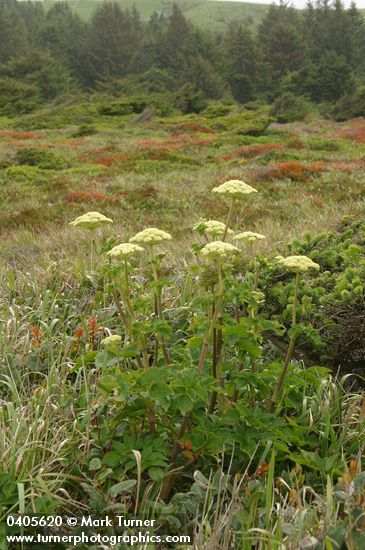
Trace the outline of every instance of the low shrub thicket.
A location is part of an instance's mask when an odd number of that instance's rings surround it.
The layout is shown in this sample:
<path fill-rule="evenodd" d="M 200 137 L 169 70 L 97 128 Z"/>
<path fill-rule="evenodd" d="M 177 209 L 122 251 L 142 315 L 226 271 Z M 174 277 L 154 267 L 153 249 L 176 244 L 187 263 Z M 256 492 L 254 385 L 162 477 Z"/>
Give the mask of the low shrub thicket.
<path fill-rule="evenodd" d="M 277 119 L 278 122 L 285 123 L 304 120 L 308 114 L 314 111 L 314 108 L 310 102 L 304 97 L 296 95 L 290 92 L 286 92 L 277 97 L 271 107 L 270 114 Z"/>

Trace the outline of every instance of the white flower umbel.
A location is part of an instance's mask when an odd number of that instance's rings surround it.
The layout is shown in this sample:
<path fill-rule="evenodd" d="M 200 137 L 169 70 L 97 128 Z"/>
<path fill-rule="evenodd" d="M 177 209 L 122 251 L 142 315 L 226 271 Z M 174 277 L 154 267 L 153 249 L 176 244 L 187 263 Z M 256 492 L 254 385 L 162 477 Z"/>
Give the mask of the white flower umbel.
<path fill-rule="evenodd" d="M 215 220 L 201 220 L 194 225 L 193 230 L 199 232 L 200 234 L 207 235 L 211 236 L 212 238 L 219 237 L 223 235 L 225 231 L 225 223 Z M 232 230 L 228 229 L 228 234 L 233 234 Z"/>
<path fill-rule="evenodd" d="M 309 257 L 302 255 L 294 255 L 286 257 L 277 257 L 279 264 L 284 267 L 293 272 L 298 273 L 303 273 L 308 271 L 312 269 L 315 270 L 319 270 L 320 266 L 316 263 L 312 261 Z"/>
<path fill-rule="evenodd" d="M 120 347 L 121 345 L 122 339 L 120 335 L 112 335 L 108 337 L 107 337 L 101 341 L 101 345 L 107 350 L 113 351 L 117 351 Z"/>
<path fill-rule="evenodd" d="M 234 240 L 241 241 L 243 241 L 250 244 L 254 243 L 257 241 L 266 239 L 266 236 L 261 234 L 250 231 L 246 231 L 235 235 Z"/>
<path fill-rule="evenodd" d="M 89 212 L 85 214 L 78 217 L 73 221 L 69 223 L 69 225 L 83 229 L 93 230 L 103 225 L 113 223 L 113 220 L 109 218 L 98 212 Z"/>
<path fill-rule="evenodd" d="M 118 258 L 123 259 L 127 259 L 138 255 L 145 250 L 137 244 L 129 243 L 123 243 L 113 247 L 112 249 L 107 252 L 107 256 L 118 259 Z"/>
<path fill-rule="evenodd" d="M 130 239 L 130 243 L 139 243 L 144 244 L 149 246 L 153 246 L 172 239 L 171 235 L 164 231 L 157 228 L 147 228 L 140 232 Z"/>
<path fill-rule="evenodd" d="M 214 241 L 207 244 L 201 249 L 201 255 L 208 260 L 221 259 L 225 259 L 235 254 L 239 253 L 238 248 L 231 244 L 221 241 Z"/>
<path fill-rule="evenodd" d="M 257 193 L 257 190 L 246 183 L 240 180 L 230 180 L 212 189 L 212 192 L 215 193 L 228 196 L 234 198 L 241 198 L 248 194 Z"/>
<path fill-rule="evenodd" d="M 225 230 L 222 236 L 222 241 L 225 241 L 228 232 L 232 214 L 234 205 L 237 200 L 243 198 L 247 195 L 254 193 L 258 191 L 246 183 L 240 180 L 230 180 L 212 189 L 212 192 L 230 198 L 231 202 L 225 226 Z"/>

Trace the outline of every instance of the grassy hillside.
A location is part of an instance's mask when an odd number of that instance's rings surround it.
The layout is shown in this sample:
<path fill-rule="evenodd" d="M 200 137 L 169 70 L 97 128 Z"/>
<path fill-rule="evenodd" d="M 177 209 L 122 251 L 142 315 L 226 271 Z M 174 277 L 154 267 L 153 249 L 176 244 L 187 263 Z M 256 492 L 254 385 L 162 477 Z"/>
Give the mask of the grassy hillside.
<path fill-rule="evenodd" d="M 253 26 L 258 24 L 269 7 L 268 5 L 233 2 L 224 2 L 212 0 L 176 0 L 186 17 L 196 24 L 214 30 L 223 30 L 230 21 L 239 21 L 248 25 Z M 148 19 L 152 13 L 162 11 L 167 14 L 170 12 L 173 0 L 117 0 L 122 7 L 131 9 L 135 5 L 143 19 Z M 88 19 L 98 4 L 99 0 L 66 0 L 83 19 Z M 54 0 L 45 0 L 45 6 L 50 7 L 54 2 Z"/>

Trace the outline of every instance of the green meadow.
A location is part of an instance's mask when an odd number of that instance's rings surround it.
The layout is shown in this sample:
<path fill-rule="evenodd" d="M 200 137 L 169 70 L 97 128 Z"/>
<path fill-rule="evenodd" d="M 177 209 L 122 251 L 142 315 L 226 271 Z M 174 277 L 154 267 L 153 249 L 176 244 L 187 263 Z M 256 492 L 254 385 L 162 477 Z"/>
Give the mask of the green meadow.
<path fill-rule="evenodd" d="M 211 0 L 181 0 L 176 2 L 187 19 L 196 25 L 210 30 L 224 32 L 227 26 L 227 23 L 235 21 L 253 27 L 257 27 L 263 17 L 268 10 L 269 5 L 261 4 L 238 2 L 231 2 Z M 132 10 L 135 6 L 143 19 L 147 21 L 154 13 L 163 13 L 168 16 L 171 13 L 173 2 L 164 0 L 140 0 L 136 1 L 130 0 L 120 0 L 118 3 L 122 9 L 127 9 Z M 98 0 L 83 0 L 75 1 L 67 1 L 71 9 L 85 20 L 89 20 L 98 5 Z M 54 0 L 44 0 L 44 8 L 48 9 L 54 5 Z"/>

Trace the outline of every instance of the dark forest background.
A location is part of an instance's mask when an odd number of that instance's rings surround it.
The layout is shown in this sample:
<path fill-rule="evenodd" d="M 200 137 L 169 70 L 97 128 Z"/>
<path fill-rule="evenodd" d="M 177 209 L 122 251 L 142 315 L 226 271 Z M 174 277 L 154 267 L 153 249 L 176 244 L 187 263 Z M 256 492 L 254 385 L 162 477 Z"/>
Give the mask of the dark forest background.
<path fill-rule="evenodd" d="M 0 0 L 0 114 L 8 115 L 30 112 L 45 103 L 70 94 L 100 91 L 117 95 L 172 93 L 177 107 L 186 112 L 199 111 L 210 101 L 228 98 L 244 104 L 256 101 L 275 104 L 279 112 L 289 105 L 300 114 L 314 106 L 339 118 L 365 115 L 365 20 L 354 3 L 347 10 L 340 1 L 330 3 L 324 0 L 308 4 L 305 10 L 299 11 L 286 4 L 272 5 L 255 32 L 240 24 L 228 26 L 225 33 L 206 31 L 187 21 L 176 3 L 168 16 L 154 13 L 148 21 L 142 21 L 137 9 L 125 11 L 116 3 L 106 2 L 98 6 L 88 22 L 81 20 L 66 3 L 57 2 L 47 12 L 40 3 Z"/>

